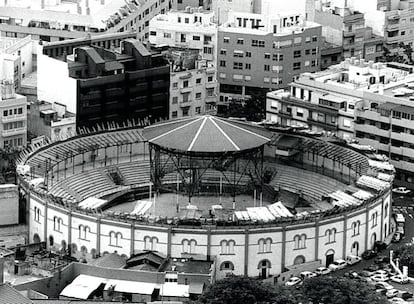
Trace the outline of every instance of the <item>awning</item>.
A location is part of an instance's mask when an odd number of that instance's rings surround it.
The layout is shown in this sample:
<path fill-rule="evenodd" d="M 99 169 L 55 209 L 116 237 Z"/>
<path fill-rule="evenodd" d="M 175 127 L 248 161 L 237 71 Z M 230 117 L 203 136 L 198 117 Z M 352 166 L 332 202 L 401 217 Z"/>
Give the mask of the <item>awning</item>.
<path fill-rule="evenodd" d="M 165 283 L 161 285 L 160 290 L 160 296 L 173 297 L 189 297 L 189 285 L 185 285 L 174 283 Z"/>
<path fill-rule="evenodd" d="M 101 284 L 106 282 L 107 280 L 103 278 L 90 276 L 81 274 L 74 279 L 72 283 L 65 287 L 63 291 L 60 294 L 60 296 L 71 298 L 80 299 L 86 300 Z"/>

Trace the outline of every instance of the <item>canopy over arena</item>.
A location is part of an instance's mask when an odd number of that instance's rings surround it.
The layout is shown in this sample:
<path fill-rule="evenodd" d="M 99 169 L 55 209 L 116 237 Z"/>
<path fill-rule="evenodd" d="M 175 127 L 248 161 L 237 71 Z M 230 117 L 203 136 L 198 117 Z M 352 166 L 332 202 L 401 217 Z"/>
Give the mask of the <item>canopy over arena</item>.
<path fill-rule="evenodd" d="M 166 189 L 186 192 L 190 198 L 198 193 L 208 192 L 209 185 L 220 183 L 220 193 L 230 192 L 234 198 L 239 189 L 248 185 L 255 187 L 261 187 L 263 183 L 263 157 L 264 145 L 271 140 L 272 134 L 264 128 L 243 122 L 207 115 L 165 122 L 146 127 L 142 134 L 149 142 L 151 165 L 151 179 L 156 190 Z"/>

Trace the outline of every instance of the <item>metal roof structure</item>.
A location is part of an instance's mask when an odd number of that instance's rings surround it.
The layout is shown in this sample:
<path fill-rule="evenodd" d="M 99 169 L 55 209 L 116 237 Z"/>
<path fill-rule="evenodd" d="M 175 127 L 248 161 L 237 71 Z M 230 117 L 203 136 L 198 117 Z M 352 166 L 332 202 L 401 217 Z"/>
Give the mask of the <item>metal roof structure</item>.
<path fill-rule="evenodd" d="M 271 138 L 271 133 L 263 128 L 247 123 L 218 117 L 209 115 L 200 116 L 164 122 L 153 125 L 145 128 L 142 135 L 151 143 L 165 149 L 187 152 L 212 153 L 237 152 L 257 148 L 269 142 Z"/>

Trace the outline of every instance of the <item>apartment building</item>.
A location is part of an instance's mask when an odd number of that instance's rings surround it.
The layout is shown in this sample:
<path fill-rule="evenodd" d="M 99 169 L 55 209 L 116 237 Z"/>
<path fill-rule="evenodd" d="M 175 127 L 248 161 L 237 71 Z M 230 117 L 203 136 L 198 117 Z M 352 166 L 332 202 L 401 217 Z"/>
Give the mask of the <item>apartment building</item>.
<path fill-rule="evenodd" d="M 414 41 L 414 18 L 413 14 L 414 2 L 410 0 L 398 0 L 394 1 L 374 0 L 366 0 L 362 1 L 354 1 L 352 5 L 354 9 L 365 14 L 366 25 L 372 27 L 374 34 L 384 37 L 385 45 L 390 51 L 398 51 L 400 42 L 405 44 L 412 45 Z"/>
<path fill-rule="evenodd" d="M 411 187 L 414 180 L 414 136 L 414 74 L 397 64 L 389 64 L 368 62 L 354 58 L 348 58 L 340 64 L 321 72 L 302 74 L 291 86 L 290 91 L 269 93 L 267 97 L 267 120 L 286 126 L 300 125 L 309 127 L 310 131 L 328 131 L 342 138 L 356 138 L 360 144 L 366 144 L 375 147 L 379 153 L 388 156 L 397 170 L 397 179 L 396 183 Z"/>
<path fill-rule="evenodd" d="M 188 7 L 185 11 L 180 11 L 170 12 L 158 15 L 150 21 L 150 31 L 149 42 L 153 45 L 160 46 L 179 47 L 199 50 L 202 59 L 209 61 L 215 64 L 217 60 L 216 58 L 217 50 L 217 26 L 214 22 L 214 13 L 205 11 L 201 8 L 196 9 Z"/>
<path fill-rule="evenodd" d="M 1 114 L 0 135 L 0 148 L 4 149 L 11 148 L 16 148 L 25 147 L 27 140 L 27 102 L 26 97 L 15 93 L 14 84 L 12 80 L 2 80 L 1 85 L 0 116 Z"/>
<path fill-rule="evenodd" d="M 219 27 L 218 42 L 218 78 L 220 86 L 220 97 L 219 101 L 225 105 L 229 99 L 243 99 L 255 92 L 264 92 L 287 87 L 301 72 L 314 72 L 320 70 L 320 49 L 322 42 L 321 36 L 322 30 L 321 26 L 312 22 L 305 21 L 301 15 L 270 15 L 235 13 L 230 13 L 230 17 L 228 22 Z"/>
<path fill-rule="evenodd" d="M 171 65 L 170 84 L 170 103 L 169 108 L 170 114 L 169 118 L 177 118 L 202 114 L 215 114 L 216 110 L 217 94 L 218 85 L 216 75 L 216 68 L 210 63 L 204 60 L 197 59 L 199 55 L 197 50 L 186 50 L 170 49 L 169 53 Z"/>
<path fill-rule="evenodd" d="M 340 6 L 335 2 L 326 2 L 323 0 L 313 1 L 314 6 L 308 6 L 309 10 L 308 15 L 311 20 L 322 25 L 322 34 L 327 42 L 333 45 L 342 47 L 343 51 L 340 61 L 344 58 L 353 57 L 363 58 L 368 61 L 372 60 L 376 62 L 380 61 L 383 55 L 383 38 L 373 34 L 372 28 L 366 26 L 364 14 L 354 10 L 347 6 Z M 346 5 L 346 3 L 341 4 Z"/>
<path fill-rule="evenodd" d="M 148 38 L 148 29 L 149 21 L 157 14 L 164 13 L 172 7 L 174 0 L 150 0 L 146 1 L 130 0 L 82 0 L 78 1 L 60 0 L 0 0 L 0 31 L 2 36 L 22 38 L 31 35 L 32 39 L 44 41 L 57 41 L 84 37 L 88 34 L 123 32 L 136 32 L 138 40 L 144 40 Z"/>
<path fill-rule="evenodd" d="M 185 11 L 175 12 L 168 12 L 167 14 L 156 16 L 150 23 L 150 43 L 156 47 L 167 49 L 164 53 L 171 65 L 170 84 L 170 118 L 193 116 L 198 114 L 215 113 L 216 107 L 218 89 L 216 61 L 217 55 L 217 25 L 213 22 L 214 14 L 210 12 L 204 12 L 202 8 L 195 9 L 187 7 Z"/>
<path fill-rule="evenodd" d="M 76 117 L 74 113 L 71 113 L 66 110 L 66 106 L 56 103 L 51 103 L 43 101 L 36 101 L 29 104 L 27 113 L 28 119 L 28 129 L 30 132 L 31 136 L 40 137 L 45 137 L 53 141 L 62 140 L 70 137 L 76 134 Z"/>
<path fill-rule="evenodd" d="M 38 64 L 38 100 L 65 105 L 66 110 L 76 115 L 76 127 L 80 128 L 84 127 L 91 128 L 99 124 L 117 123 L 121 125 L 129 120 L 153 122 L 160 119 L 167 119 L 169 114 L 168 108 L 169 100 L 169 65 L 161 53 L 152 53 L 145 48 L 142 43 L 135 39 L 127 39 L 121 42 L 120 50 L 113 50 L 95 46 L 82 46 L 75 49 L 74 54 L 64 57 L 55 58 L 39 53 Z"/>

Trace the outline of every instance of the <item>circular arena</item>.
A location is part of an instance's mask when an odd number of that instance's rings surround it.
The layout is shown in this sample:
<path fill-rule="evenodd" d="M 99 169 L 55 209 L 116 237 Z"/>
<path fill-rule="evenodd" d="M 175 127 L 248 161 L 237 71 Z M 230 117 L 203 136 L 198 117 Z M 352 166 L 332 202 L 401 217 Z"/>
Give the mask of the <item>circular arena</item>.
<path fill-rule="evenodd" d="M 131 126 L 86 132 L 66 140 L 34 146 L 22 153 L 17 166 L 19 189 L 25 201 L 31 242 L 45 242 L 50 250 L 62 252 L 87 261 L 107 253 L 115 252 L 127 256 L 145 250 L 159 251 L 169 257 L 214 260 L 216 278 L 222 278 L 230 273 L 283 280 L 283 274 L 296 269 L 312 269 L 348 255 L 361 255 L 363 251 L 373 247 L 376 241 L 383 241 L 391 232 L 391 190 L 394 173 L 393 167 L 379 156 L 364 147 L 286 130 L 270 131 L 257 125 L 210 116 L 199 117 L 163 122 L 149 127 Z"/>

